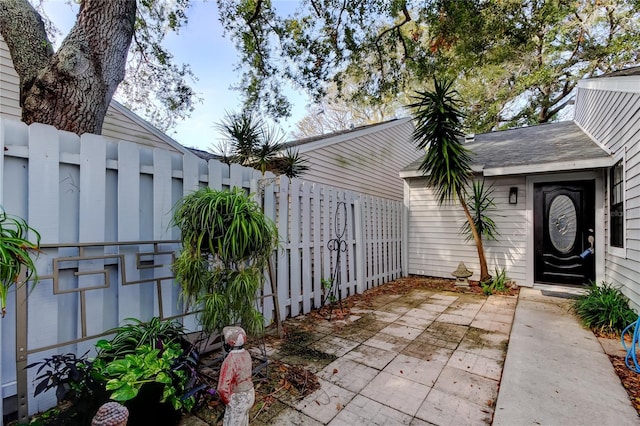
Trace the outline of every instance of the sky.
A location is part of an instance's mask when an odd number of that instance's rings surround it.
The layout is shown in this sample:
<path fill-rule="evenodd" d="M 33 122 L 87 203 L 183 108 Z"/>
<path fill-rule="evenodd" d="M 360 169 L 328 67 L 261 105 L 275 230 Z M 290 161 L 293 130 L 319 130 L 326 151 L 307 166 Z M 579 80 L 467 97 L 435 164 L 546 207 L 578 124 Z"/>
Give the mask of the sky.
<path fill-rule="evenodd" d="M 231 40 L 223 36 L 223 30 L 218 18 L 216 2 L 212 0 L 205 2 L 198 0 L 193 0 L 192 5 L 188 12 L 188 24 L 176 35 L 172 33 L 167 36 L 164 44 L 173 55 L 177 64 L 188 63 L 198 80 L 192 86 L 202 101 L 196 105 L 190 117 L 178 123 L 176 127 L 165 132 L 170 136 L 185 146 L 208 150 L 217 142 L 217 132 L 213 127 L 223 119 L 226 111 L 240 112 L 241 102 L 239 93 L 229 88 L 239 82 L 241 72 L 233 69 L 238 62 L 238 55 Z M 66 0 L 51 0 L 44 3 L 46 12 L 49 17 L 64 34 L 56 40 L 60 43 L 73 25 L 77 11 L 77 5 L 70 7 Z M 295 124 L 306 115 L 305 107 L 309 101 L 305 95 L 291 89 L 287 94 L 293 104 L 292 117 L 279 123 L 287 134 L 296 129 Z M 299 2 L 292 0 L 277 0 L 273 2 L 275 8 L 292 9 Z"/>

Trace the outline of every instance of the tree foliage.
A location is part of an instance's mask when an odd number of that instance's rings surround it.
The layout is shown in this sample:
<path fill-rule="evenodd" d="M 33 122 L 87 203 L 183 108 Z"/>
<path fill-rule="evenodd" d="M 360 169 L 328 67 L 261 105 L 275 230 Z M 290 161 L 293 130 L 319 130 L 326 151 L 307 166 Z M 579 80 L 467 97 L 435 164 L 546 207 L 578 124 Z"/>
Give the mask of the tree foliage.
<path fill-rule="evenodd" d="M 371 0 L 348 2 L 340 0 L 302 1 L 293 13 L 280 13 L 269 0 L 218 0 L 222 23 L 240 53 L 239 67 L 245 72 L 239 85 L 249 106 L 259 105 L 274 115 L 289 115 L 290 107 L 281 90 L 283 80 L 305 90 L 318 102 L 327 93 L 327 83 L 335 84 L 341 94 L 345 82 L 356 85 L 356 90 L 349 91 L 348 99 L 357 103 L 376 104 L 404 97 L 413 90 L 425 90 L 425 84 L 437 73 L 455 77 L 461 94 L 467 101 L 468 122 L 476 132 L 499 127 L 552 121 L 568 104 L 578 79 L 639 64 L 640 8 L 637 0 L 504 0 L 500 1 L 468 0 L 387 1 Z"/>
<path fill-rule="evenodd" d="M 168 31 L 177 31 L 186 23 L 189 0 L 81 0 L 76 22 L 55 52 L 47 28 L 52 29 L 51 22 L 41 15 L 42 8 L 35 9 L 27 0 L 3 0 L 0 4 L 0 33 L 7 44 L 20 80 L 20 101 L 24 122 L 40 122 L 80 134 L 87 132 L 100 133 L 107 108 L 116 90 L 126 75 L 128 80 L 120 89 L 122 100 L 130 106 L 142 106 L 153 123 L 164 129 L 171 126 L 175 119 L 191 112 L 194 93 L 189 84 L 191 73 L 187 66 L 174 64 L 171 54 L 161 44 Z"/>
<path fill-rule="evenodd" d="M 344 99 L 350 95 L 344 96 L 338 93 L 334 85 L 330 85 L 326 97 L 318 103 L 306 106 L 307 113 L 296 125 L 296 130 L 292 131 L 292 136 L 297 139 L 305 138 L 344 130 L 365 125 L 378 123 L 392 119 L 404 113 L 399 103 L 392 100 L 381 104 L 358 103 Z"/>

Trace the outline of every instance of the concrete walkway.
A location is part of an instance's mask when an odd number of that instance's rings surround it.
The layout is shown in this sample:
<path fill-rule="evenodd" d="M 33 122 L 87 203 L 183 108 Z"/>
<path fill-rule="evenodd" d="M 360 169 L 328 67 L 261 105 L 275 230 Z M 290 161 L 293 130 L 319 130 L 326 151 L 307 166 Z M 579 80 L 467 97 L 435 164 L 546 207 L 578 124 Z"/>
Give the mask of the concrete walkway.
<path fill-rule="evenodd" d="M 522 288 L 520 294 L 514 320 L 493 423 L 499 425 L 639 425 L 640 421 L 608 358 L 599 342 L 590 331 L 583 328 L 569 310 L 570 299 L 549 296 L 554 293 L 538 289 Z"/>

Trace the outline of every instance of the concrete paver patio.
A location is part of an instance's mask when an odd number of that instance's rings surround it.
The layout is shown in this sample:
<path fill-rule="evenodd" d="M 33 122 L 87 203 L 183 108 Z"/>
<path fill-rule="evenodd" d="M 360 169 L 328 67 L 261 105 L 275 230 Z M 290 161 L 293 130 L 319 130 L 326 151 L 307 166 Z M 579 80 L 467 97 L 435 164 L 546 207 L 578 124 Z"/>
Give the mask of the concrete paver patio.
<path fill-rule="evenodd" d="M 371 307 L 357 306 L 351 310 L 351 316 L 347 321 L 330 322 L 315 318 L 313 332 L 315 340 L 309 347 L 337 357 L 332 363 L 316 366 L 321 388 L 300 401 L 293 402 L 268 423 L 279 425 L 402 425 L 428 425 L 487 424 L 491 422 L 517 298 L 506 296 L 486 296 L 416 288 L 403 295 L 382 295 L 374 298 Z M 288 320 L 287 327 L 293 328 L 304 319 Z"/>

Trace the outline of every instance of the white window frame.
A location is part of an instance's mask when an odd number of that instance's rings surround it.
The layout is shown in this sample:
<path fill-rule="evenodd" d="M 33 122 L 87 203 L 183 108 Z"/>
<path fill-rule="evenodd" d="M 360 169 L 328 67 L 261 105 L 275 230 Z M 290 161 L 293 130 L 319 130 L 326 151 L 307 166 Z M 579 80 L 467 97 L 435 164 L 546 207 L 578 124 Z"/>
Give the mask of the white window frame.
<path fill-rule="evenodd" d="M 626 185 L 626 172 L 627 168 L 626 157 L 626 146 L 621 152 L 615 155 L 613 163 L 614 165 L 621 161 L 622 165 L 622 210 L 624 214 L 622 226 L 622 239 L 623 247 L 616 247 L 611 245 L 611 201 L 611 167 L 607 172 L 607 223 L 608 229 L 606 245 L 610 254 L 617 257 L 626 259 L 627 255 L 627 215 L 626 206 L 627 202 Z"/>

